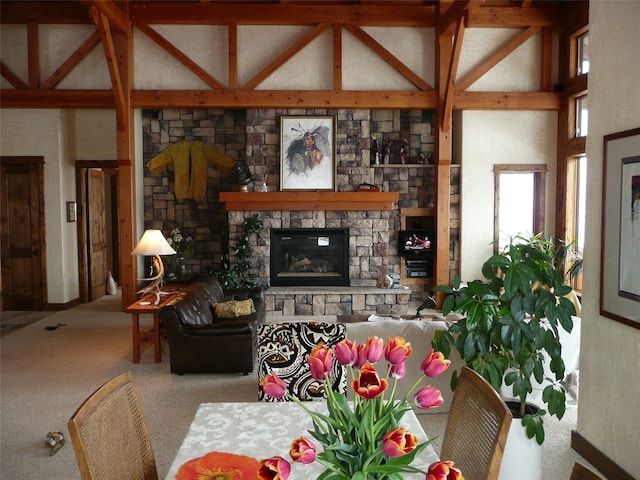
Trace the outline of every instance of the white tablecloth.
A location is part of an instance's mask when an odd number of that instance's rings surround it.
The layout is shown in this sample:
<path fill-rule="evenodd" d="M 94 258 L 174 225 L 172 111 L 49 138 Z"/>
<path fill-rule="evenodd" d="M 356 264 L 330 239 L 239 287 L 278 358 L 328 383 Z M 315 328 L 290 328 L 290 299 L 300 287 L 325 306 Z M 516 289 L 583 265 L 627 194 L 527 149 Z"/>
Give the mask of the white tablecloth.
<path fill-rule="evenodd" d="M 317 477 L 323 471 L 323 467 L 316 462 L 310 465 L 305 465 L 291 461 L 288 453 L 292 441 L 303 435 L 313 440 L 307 431 L 312 428 L 311 418 L 296 402 L 238 402 L 236 403 L 217 403 L 201 404 L 167 475 L 166 480 L 174 480 L 178 470 L 185 462 L 213 451 L 218 451 L 251 456 L 259 460 L 278 455 L 290 461 L 292 467 L 291 480 L 310 480 Z M 427 441 L 427 437 L 413 412 L 409 411 L 403 419 L 402 425 L 416 435 L 421 442 Z M 439 459 L 433 447 L 428 447 L 416 460 L 413 465 L 426 471 L 427 467 Z M 311 402 L 308 404 L 318 411 L 326 413 L 326 402 Z M 405 479 L 425 479 L 423 474 L 405 475 Z"/>

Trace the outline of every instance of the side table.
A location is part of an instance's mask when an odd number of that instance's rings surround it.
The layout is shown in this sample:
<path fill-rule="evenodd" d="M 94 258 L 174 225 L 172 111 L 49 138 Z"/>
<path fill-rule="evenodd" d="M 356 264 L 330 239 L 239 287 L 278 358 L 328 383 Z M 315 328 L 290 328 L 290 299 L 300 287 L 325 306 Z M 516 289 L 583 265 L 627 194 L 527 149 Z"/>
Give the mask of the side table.
<path fill-rule="evenodd" d="M 156 298 L 155 294 L 150 294 L 145 296 L 127 307 L 124 311 L 132 314 L 133 352 L 133 363 L 140 363 L 140 348 L 141 344 L 149 342 L 153 344 L 154 352 L 154 362 L 158 364 L 161 360 L 161 351 L 159 321 L 159 312 L 160 308 L 175 296 L 180 290 L 175 288 L 167 295 L 162 296 L 159 305 L 154 305 Z M 153 314 L 153 329 L 146 331 L 140 331 L 139 314 Z"/>

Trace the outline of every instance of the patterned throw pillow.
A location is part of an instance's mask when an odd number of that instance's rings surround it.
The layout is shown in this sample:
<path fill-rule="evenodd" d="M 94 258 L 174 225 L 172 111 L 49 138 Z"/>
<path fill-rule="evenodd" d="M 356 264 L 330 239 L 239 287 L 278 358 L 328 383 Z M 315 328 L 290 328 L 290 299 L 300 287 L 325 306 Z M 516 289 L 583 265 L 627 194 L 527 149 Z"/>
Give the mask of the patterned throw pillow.
<path fill-rule="evenodd" d="M 321 383 L 312 378 L 306 358 L 317 343 L 323 343 L 327 348 L 331 348 L 346 337 L 346 326 L 341 323 L 293 322 L 285 323 L 262 324 L 258 328 L 258 373 L 260 382 L 267 374 L 274 372 L 288 385 L 288 392 L 293 396 L 303 401 L 307 401 L 326 398 Z M 347 382 L 345 368 L 334 360 L 331 381 L 333 390 L 346 394 Z M 259 386 L 258 399 L 264 401 L 277 401 L 265 394 Z"/>
<path fill-rule="evenodd" d="M 248 299 L 239 301 L 235 300 L 211 304 L 214 312 L 214 316 L 218 318 L 232 318 L 249 315 L 256 312 L 255 307 L 252 299 Z"/>

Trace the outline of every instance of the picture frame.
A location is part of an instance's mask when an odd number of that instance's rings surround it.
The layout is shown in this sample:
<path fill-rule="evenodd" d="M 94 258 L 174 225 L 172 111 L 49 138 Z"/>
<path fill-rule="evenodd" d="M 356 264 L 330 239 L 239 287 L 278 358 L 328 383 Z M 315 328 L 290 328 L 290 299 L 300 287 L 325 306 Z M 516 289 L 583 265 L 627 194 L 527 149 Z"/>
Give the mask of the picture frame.
<path fill-rule="evenodd" d="M 76 202 L 74 201 L 66 201 L 66 206 L 67 222 L 75 222 L 77 219 L 77 211 Z"/>
<path fill-rule="evenodd" d="M 640 329 L 640 127 L 604 136 L 603 155 L 602 224 L 600 298 L 600 314 L 633 327 Z"/>
<path fill-rule="evenodd" d="M 335 116 L 282 116 L 280 128 L 281 139 L 280 160 L 280 191 L 335 191 L 336 163 L 335 155 L 336 149 L 336 123 Z"/>

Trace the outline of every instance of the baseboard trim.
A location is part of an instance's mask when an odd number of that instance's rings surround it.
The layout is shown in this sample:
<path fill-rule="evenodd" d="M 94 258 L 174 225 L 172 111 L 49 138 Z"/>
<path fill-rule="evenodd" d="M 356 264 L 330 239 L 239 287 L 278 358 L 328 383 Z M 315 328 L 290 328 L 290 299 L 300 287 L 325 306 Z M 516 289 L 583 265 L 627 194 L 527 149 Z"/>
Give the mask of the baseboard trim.
<path fill-rule="evenodd" d="M 74 307 L 78 306 L 80 304 L 80 300 L 81 299 L 77 298 L 67 303 L 48 303 L 44 311 L 60 311 L 67 310 Z"/>
<path fill-rule="evenodd" d="M 633 476 L 628 473 L 602 452 L 587 440 L 579 433 L 575 429 L 571 433 L 571 447 L 587 461 L 597 469 L 606 478 L 612 480 L 635 480 Z"/>

